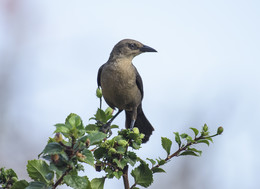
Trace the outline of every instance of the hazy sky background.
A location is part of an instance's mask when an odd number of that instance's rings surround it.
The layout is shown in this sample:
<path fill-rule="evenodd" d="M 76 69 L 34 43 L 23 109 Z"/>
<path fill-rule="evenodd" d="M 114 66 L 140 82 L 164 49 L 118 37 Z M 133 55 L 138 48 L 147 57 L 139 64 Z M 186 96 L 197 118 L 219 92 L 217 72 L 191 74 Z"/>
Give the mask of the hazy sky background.
<path fill-rule="evenodd" d="M 189 127 L 200 128 L 206 122 L 213 134 L 219 125 L 225 128 L 223 135 L 214 139 L 214 143 L 209 147 L 203 145 L 199 146 L 203 151 L 202 157 L 183 157 L 174 159 L 164 167 L 168 174 L 156 174 L 151 189 L 162 188 L 187 189 L 259 189 L 260 164 L 259 163 L 260 83 L 260 0 L 229 0 L 165 1 L 143 0 L 121 1 L 117 0 L 105 1 L 91 1 L 47 0 L 43 1 L 25 0 L 0 0 L 0 119 L 1 124 L 0 141 L 0 167 L 13 168 L 21 178 L 28 178 L 26 171 L 27 160 L 35 159 L 46 144 L 48 137 L 52 135 L 55 123 L 63 122 L 69 113 L 74 112 L 81 116 L 85 124 L 89 123 L 88 119 L 94 114 L 98 105 L 98 100 L 95 96 L 97 69 L 107 61 L 110 52 L 115 44 L 122 39 L 127 38 L 135 39 L 156 49 L 159 53 L 147 53 L 136 57 L 133 61 L 144 81 L 144 94 L 143 107 L 146 115 L 156 130 L 150 140 L 137 154 L 143 158 L 165 157 L 165 153 L 161 146 L 161 136 L 173 139 L 173 131 L 190 132 Z M 122 189 L 123 180 L 106 180 L 105 188 Z M 95 169 L 88 167 L 85 173 L 91 178 L 104 176 L 104 173 L 93 173 Z M 122 127 L 124 126 L 124 113 L 114 122 Z"/>

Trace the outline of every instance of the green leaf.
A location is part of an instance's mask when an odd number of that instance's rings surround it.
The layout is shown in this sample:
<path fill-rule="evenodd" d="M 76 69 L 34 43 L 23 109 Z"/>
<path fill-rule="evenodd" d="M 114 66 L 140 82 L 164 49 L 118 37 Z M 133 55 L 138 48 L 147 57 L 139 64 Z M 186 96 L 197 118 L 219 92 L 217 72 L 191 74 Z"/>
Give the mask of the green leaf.
<path fill-rule="evenodd" d="M 96 126 L 98 125 L 92 124 L 90 124 L 86 126 L 85 129 L 87 131 L 98 131 L 99 129 L 100 128 Z"/>
<path fill-rule="evenodd" d="M 33 181 L 34 182 L 30 182 L 28 186 L 27 185 L 26 189 L 51 189 L 51 187 L 47 187 L 45 183 L 41 182 Z"/>
<path fill-rule="evenodd" d="M 175 136 L 175 140 L 179 147 L 181 146 L 181 140 L 178 132 L 174 132 Z"/>
<path fill-rule="evenodd" d="M 154 167 L 151 169 L 153 173 L 165 172 L 165 170 L 161 168 L 157 167 Z"/>
<path fill-rule="evenodd" d="M 94 151 L 94 155 L 96 159 L 100 159 L 106 155 L 107 154 L 107 150 L 104 148 L 101 147 L 99 148 Z"/>
<path fill-rule="evenodd" d="M 126 147 L 121 146 L 117 146 L 116 151 L 117 149 L 117 153 L 122 154 L 124 154 L 126 151 Z"/>
<path fill-rule="evenodd" d="M 150 186 L 153 181 L 153 178 L 152 171 L 149 169 L 148 164 L 147 164 L 143 161 L 141 161 L 140 165 L 136 168 L 133 170 L 132 170 L 131 174 L 134 178 L 135 179 L 135 183 L 144 187 L 146 187 Z"/>
<path fill-rule="evenodd" d="M 184 139 L 188 137 L 189 135 L 185 133 L 184 133 L 179 136 L 182 136 L 180 137 Z"/>
<path fill-rule="evenodd" d="M 88 137 L 90 141 L 90 145 L 97 144 L 107 137 L 107 134 L 97 131 L 95 131 L 93 132 L 88 135 L 87 134 L 87 139 Z"/>
<path fill-rule="evenodd" d="M 200 156 L 193 151 L 187 150 L 183 152 L 179 155 L 178 156 L 190 155 L 195 156 Z"/>
<path fill-rule="evenodd" d="M 44 183 L 48 184 L 51 182 L 46 177 L 49 173 L 53 173 L 49 168 L 48 164 L 45 161 L 41 160 L 29 160 L 27 166 L 27 171 L 30 177 L 31 178 L 36 181 L 40 181 Z"/>
<path fill-rule="evenodd" d="M 101 109 L 99 107 L 95 115 L 96 120 L 103 122 L 101 123 L 106 123 L 107 119 L 106 116 L 107 118 L 106 113 Z"/>
<path fill-rule="evenodd" d="M 188 150 L 193 151 L 199 154 L 200 157 L 202 153 L 202 151 L 200 150 L 195 149 L 197 148 L 188 148 Z"/>
<path fill-rule="evenodd" d="M 137 160 L 137 156 L 136 153 L 129 151 L 127 152 L 127 156 L 125 156 L 125 158 L 131 166 L 134 166 Z"/>
<path fill-rule="evenodd" d="M 55 133 L 59 133 L 59 132 L 63 134 L 63 135 L 67 137 L 70 132 L 70 128 L 71 129 L 68 125 L 62 124 L 57 124 L 55 125 L 56 129 L 54 132 Z"/>
<path fill-rule="evenodd" d="M 196 141 L 198 143 L 204 143 L 208 145 L 209 147 L 210 144 L 208 140 L 204 139 L 201 139 Z"/>
<path fill-rule="evenodd" d="M 75 175 L 67 175 L 64 177 L 64 181 L 66 184 L 74 189 L 91 189 L 90 181 L 88 180 L 87 176 L 83 176 L 83 177 Z"/>
<path fill-rule="evenodd" d="M 63 152 L 63 148 L 62 147 L 59 143 L 55 142 L 50 142 L 52 143 L 48 143 L 44 149 L 42 153 L 45 154 L 53 155 L 56 154 L 61 154 Z"/>
<path fill-rule="evenodd" d="M 191 131 L 192 129 L 196 137 L 199 133 L 198 129 L 190 127 Z"/>
<path fill-rule="evenodd" d="M 162 146 L 167 153 L 167 157 L 170 153 L 171 145 L 172 145 L 172 141 L 169 139 L 165 137 L 161 137 L 161 140 Z"/>
<path fill-rule="evenodd" d="M 78 114 L 72 113 L 66 118 L 65 124 L 70 126 L 73 128 L 71 129 L 76 128 L 82 128 L 82 127 L 84 128 L 82 124 L 82 120 L 81 120 L 80 116 L 76 115 Z"/>
<path fill-rule="evenodd" d="M 157 159 L 156 158 L 157 162 L 160 166 L 165 164 L 167 162 L 163 159 Z"/>
<path fill-rule="evenodd" d="M 156 161 L 152 159 L 148 158 L 145 158 L 150 161 L 152 165 L 155 165 Z"/>
<path fill-rule="evenodd" d="M 103 189 L 105 180 L 105 177 L 101 177 L 103 178 L 94 178 L 91 182 L 91 187 L 94 189 Z"/>
<path fill-rule="evenodd" d="M 121 179 L 120 178 L 123 174 L 123 172 L 121 171 L 114 171 L 113 174 L 117 179 Z"/>
<path fill-rule="evenodd" d="M 82 154 L 86 157 L 84 161 L 86 163 L 92 166 L 94 166 L 94 157 L 91 151 L 87 149 L 84 149 L 82 152 Z"/>
<path fill-rule="evenodd" d="M 191 136 L 187 136 L 186 139 L 188 142 L 194 142 L 193 138 Z"/>
<path fill-rule="evenodd" d="M 213 139 L 210 137 L 207 138 L 205 138 L 213 143 Z"/>
<path fill-rule="evenodd" d="M 115 162 L 119 168 L 123 169 L 127 164 L 127 160 L 125 159 L 123 159 L 119 160 L 115 158 L 114 157 L 113 162 Z"/>
<path fill-rule="evenodd" d="M 15 182 L 12 187 L 12 189 L 24 189 L 30 184 L 25 180 L 20 180 L 16 182 Z"/>
<path fill-rule="evenodd" d="M 116 128 L 119 128 L 119 126 L 117 125 L 111 125 L 110 128 L 112 129 Z"/>

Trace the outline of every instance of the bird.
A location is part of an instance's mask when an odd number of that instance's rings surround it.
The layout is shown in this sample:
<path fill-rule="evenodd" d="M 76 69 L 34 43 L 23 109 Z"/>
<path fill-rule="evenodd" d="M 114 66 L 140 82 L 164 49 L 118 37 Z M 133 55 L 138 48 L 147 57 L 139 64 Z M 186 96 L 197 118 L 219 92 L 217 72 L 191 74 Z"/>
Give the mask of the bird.
<path fill-rule="evenodd" d="M 113 109 L 118 109 L 118 111 L 110 120 L 106 126 L 110 126 L 111 123 L 124 109 L 126 118 L 125 121 L 125 128 L 131 130 L 135 127 L 137 127 L 141 133 L 145 135 L 142 141 L 144 144 L 148 141 L 154 130 L 153 126 L 151 124 L 146 117 L 143 111 L 142 106 L 142 102 L 144 94 L 143 84 L 142 79 L 136 68 L 132 62 L 133 58 L 145 52 L 157 52 L 156 50 L 135 40 L 131 39 L 123 39 L 116 44 L 112 50 L 109 57 L 108 61 L 99 68 L 97 78 L 97 82 L 99 89 L 101 86 L 103 97 L 108 105 Z"/>

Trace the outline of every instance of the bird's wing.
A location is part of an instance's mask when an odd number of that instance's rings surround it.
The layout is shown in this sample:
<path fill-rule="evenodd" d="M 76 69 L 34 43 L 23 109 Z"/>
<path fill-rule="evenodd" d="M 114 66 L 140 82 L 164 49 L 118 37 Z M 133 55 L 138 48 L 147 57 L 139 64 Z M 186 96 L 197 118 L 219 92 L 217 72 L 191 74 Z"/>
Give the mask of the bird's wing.
<path fill-rule="evenodd" d="M 99 69 L 98 71 L 97 80 L 98 87 L 102 86 L 101 85 L 101 73 L 103 69 L 104 63 Z"/>
<path fill-rule="evenodd" d="M 134 66 L 136 73 L 136 83 L 138 87 L 139 91 L 140 89 L 142 99 L 143 99 L 144 93 L 143 88 L 143 84 L 142 79 L 136 68 Z"/>

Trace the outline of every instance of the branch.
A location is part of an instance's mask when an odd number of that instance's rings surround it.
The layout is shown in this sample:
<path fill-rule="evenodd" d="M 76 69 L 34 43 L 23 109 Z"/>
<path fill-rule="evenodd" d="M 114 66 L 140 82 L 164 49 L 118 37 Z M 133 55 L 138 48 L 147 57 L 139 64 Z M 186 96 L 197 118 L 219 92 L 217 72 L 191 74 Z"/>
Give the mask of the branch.
<path fill-rule="evenodd" d="M 53 187 L 53 189 L 54 189 L 59 185 L 60 185 L 63 180 L 63 179 L 72 169 L 72 167 L 69 167 L 63 174 L 56 182 Z"/>

